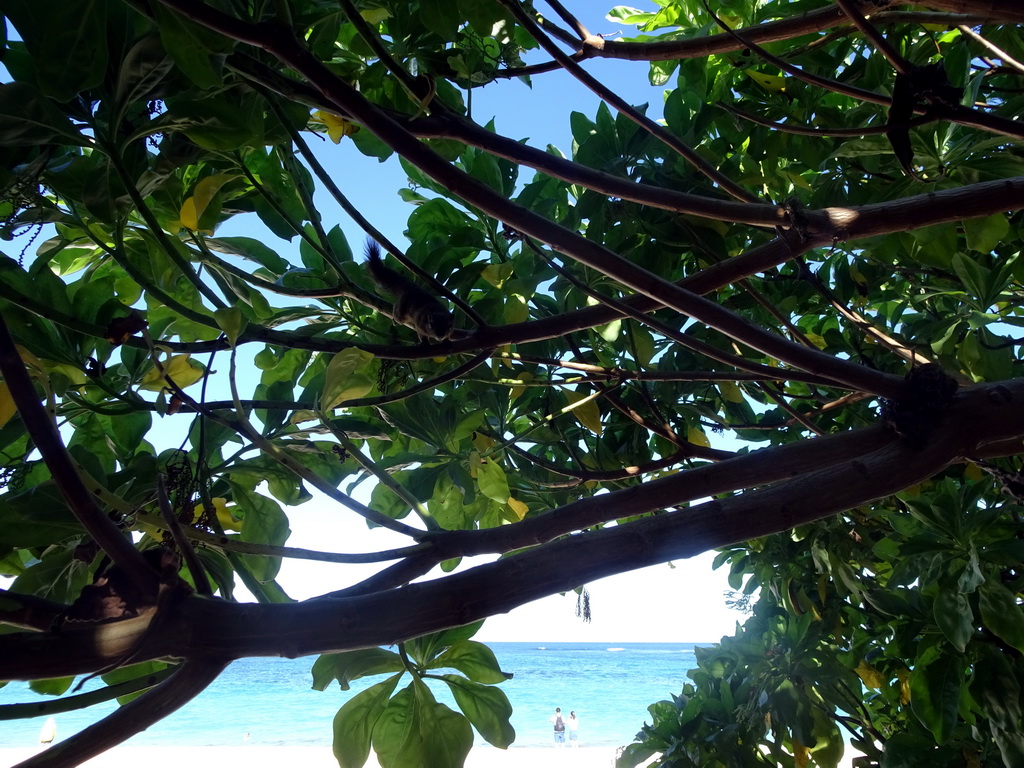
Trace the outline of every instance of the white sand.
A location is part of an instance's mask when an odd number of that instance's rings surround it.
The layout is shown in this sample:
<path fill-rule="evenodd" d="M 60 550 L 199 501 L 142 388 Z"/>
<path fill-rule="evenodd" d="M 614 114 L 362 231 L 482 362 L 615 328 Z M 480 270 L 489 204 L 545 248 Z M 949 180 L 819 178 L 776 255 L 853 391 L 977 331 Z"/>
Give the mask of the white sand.
<path fill-rule="evenodd" d="M 338 768 L 330 747 L 267 747 L 263 746 L 239 747 L 126 747 L 116 748 L 82 764 L 88 768 L 234 768 L 239 765 L 248 768 Z M 511 748 L 507 750 L 485 747 L 473 749 L 466 762 L 466 768 L 611 768 L 614 764 L 616 748 L 552 748 Z M 39 749 L 0 749 L 0 766 L 8 768 L 36 754 Z M 366 768 L 378 768 L 372 752 Z"/>
<path fill-rule="evenodd" d="M 256 746 L 228 747 L 133 747 L 127 746 L 113 749 L 82 764 L 87 768 L 339 768 L 330 747 L 278 747 Z M 514 746 L 506 750 L 489 747 L 478 747 L 472 750 L 466 762 L 466 768 L 613 768 L 617 749 L 613 747 L 518 748 Z M 39 752 L 38 748 L 11 749 L 0 746 L 0 768 L 9 768 Z M 849 748 L 840 764 L 841 768 L 850 768 L 854 754 Z M 372 750 L 365 768 L 379 768 Z"/>

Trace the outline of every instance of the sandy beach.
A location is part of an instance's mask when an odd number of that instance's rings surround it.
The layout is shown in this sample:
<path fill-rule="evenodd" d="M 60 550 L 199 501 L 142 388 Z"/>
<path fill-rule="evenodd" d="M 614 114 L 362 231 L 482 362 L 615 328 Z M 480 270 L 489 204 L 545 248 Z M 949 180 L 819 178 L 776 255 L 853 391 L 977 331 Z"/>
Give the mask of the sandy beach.
<path fill-rule="evenodd" d="M 337 768 L 337 763 L 330 748 L 322 747 L 119 747 L 82 764 L 90 768 L 225 768 L 244 765 L 248 768 Z M 616 748 L 511 748 L 507 750 L 484 747 L 472 750 L 466 763 L 466 768 L 612 768 L 616 753 Z M 0 766 L 8 768 L 36 754 L 39 749 L 0 749 Z M 366 768 L 378 768 L 372 754 Z"/>

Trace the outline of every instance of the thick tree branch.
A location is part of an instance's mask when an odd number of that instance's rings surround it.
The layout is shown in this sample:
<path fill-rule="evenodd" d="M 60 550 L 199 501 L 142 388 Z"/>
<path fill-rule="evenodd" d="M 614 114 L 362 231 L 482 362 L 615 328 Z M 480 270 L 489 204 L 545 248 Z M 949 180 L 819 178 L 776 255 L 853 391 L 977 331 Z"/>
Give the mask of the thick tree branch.
<path fill-rule="evenodd" d="M 56 427 L 37 397 L 35 389 L 5 321 L 0 314 L 0 369 L 28 434 L 45 461 L 66 504 L 88 533 L 119 567 L 123 568 L 142 589 L 155 595 L 157 586 L 157 574 L 151 569 L 130 541 L 96 504 L 69 457 Z"/>
<path fill-rule="evenodd" d="M 686 509 L 600 530 L 580 533 L 456 574 L 387 591 L 341 598 L 322 598 L 297 604 L 241 605 L 210 598 L 187 597 L 162 622 L 162 632 L 146 635 L 137 659 L 174 655 L 289 656 L 390 644 L 410 637 L 483 618 L 587 581 L 785 530 L 881 498 L 927 478 L 949 464 L 985 452 L 985 446 L 1024 438 L 1024 380 L 972 387 L 961 392 L 921 449 L 915 449 L 880 427 L 802 442 L 737 458 L 684 474 L 691 481 L 673 488 L 673 477 L 579 502 L 540 518 L 549 530 L 530 530 L 532 542 L 523 541 L 519 525 L 485 531 L 447 533 L 438 538 L 439 557 L 494 551 L 480 535 L 503 539 L 499 552 L 513 540 L 518 548 L 547 540 L 568 530 L 557 524 L 559 517 L 572 516 L 574 526 L 587 518 L 578 507 L 591 507 L 590 519 L 600 519 L 593 506 L 615 507 L 617 518 L 681 503 L 688 494 L 680 490 L 687 484 L 695 497 L 718 492 L 707 473 L 729 487 L 721 475 L 746 460 L 749 464 L 734 487 L 748 487 L 775 478 L 791 476 L 768 487 Z M 98 668 L 118 650 L 100 654 L 98 648 L 134 647 L 149 621 L 130 619 L 59 634 L 24 633 L 0 636 L 0 680 L 80 673 Z M 814 471 L 773 461 L 785 455 Z M 421 560 L 412 574 L 430 565 Z M 703 471 L 705 483 L 693 482 Z"/>
<path fill-rule="evenodd" d="M 15 768 L 71 768 L 121 743 L 159 721 L 190 701 L 216 679 L 227 665 L 228 661 L 205 658 L 186 661 L 172 676 L 93 725 L 18 764 Z"/>

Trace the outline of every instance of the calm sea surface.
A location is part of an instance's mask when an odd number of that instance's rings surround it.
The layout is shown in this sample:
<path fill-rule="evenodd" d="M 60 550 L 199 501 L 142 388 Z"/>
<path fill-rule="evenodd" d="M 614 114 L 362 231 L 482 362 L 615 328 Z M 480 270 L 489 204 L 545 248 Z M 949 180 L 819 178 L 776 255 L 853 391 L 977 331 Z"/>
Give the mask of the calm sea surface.
<path fill-rule="evenodd" d="M 513 746 L 535 747 L 552 744 L 552 727 L 548 720 L 557 705 L 566 713 L 575 709 L 580 720 L 580 739 L 582 746 L 618 746 L 630 743 L 645 719 L 649 721 L 647 706 L 680 690 L 688 670 L 694 667 L 693 643 L 666 644 L 556 643 L 489 643 L 503 669 L 515 677 L 500 686 L 511 700 L 517 737 Z M 322 693 L 311 689 L 310 668 L 313 658 L 295 660 L 250 658 L 236 662 L 201 695 L 174 714 L 127 743 L 136 746 L 222 746 L 251 745 L 330 746 L 332 738 L 331 725 L 335 711 L 355 693 L 383 677 L 357 681 L 349 692 L 341 691 L 337 684 Z M 0 747 L 34 747 L 45 718 L 0 722 Z M 79 730 L 116 706 L 107 703 L 88 710 L 57 715 L 57 741 Z M 20 682 L 0 688 L 0 705 L 43 700 Z M 432 686 L 438 699 L 456 708 L 447 691 Z M 476 744 L 486 743 L 475 733 Z M 99 686 L 89 683 L 85 691 Z"/>

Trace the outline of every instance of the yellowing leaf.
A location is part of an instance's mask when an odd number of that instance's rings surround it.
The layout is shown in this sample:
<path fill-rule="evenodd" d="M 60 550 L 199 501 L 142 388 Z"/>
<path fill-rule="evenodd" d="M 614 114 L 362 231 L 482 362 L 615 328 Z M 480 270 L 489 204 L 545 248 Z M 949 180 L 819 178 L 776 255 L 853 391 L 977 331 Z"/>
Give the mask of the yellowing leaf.
<path fill-rule="evenodd" d="M 778 76 L 765 74 L 752 69 L 748 69 L 744 71 L 757 83 L 766 90 L 773 93 L 784 92 L 786 87 L 786 83 L 785 78 Z"/>
<path fill-rule="evenodd" d="M 726 401 L 736 403 L 744 403 L 744 398 L 742 392 L 738 386 L 733 382 L 722 382 L 718 384 L 718 388 L 722 396 Z"/>
<path fill-rule="evenodd" d="M 603 427 L 601 423 L 601 414 L 596 399 L 592 399 L 573 408 L 572 412 L 582 425 L 598 436 L 602 435 Z M 579 403 L 589 396 L 585 394 L 577 392 L 567 391 L 566 395 L 571 405 Z"/>
<path fill-rule="evenodd" d="M 886 679 L 874 666 L 862 659 L 854 670 L 868 688 L 879 689 L 886 683 Z"/>
<path fill-rule="evenodd" d="M 477 481 L 480 492 L 488 498 L 500 503 L 506 503 L 510 496 L 506 474 L 500 465 L 492 459 L 482 459 L 477 466 Z"/>
<path fill-rule="evenodd" d="M 235 178 L 233 174 L 215 174 L 199 181 L 194 188 L 192 196 L 185 200 L 179 212 L 179 218 L 183 226 L 193 231 L 198 231 L 200 226 L 199 222 L 215 196 L 225 184 Z M 212 230 L 205 230 L 211 234 Z"/>
<path fill-rule="evenodd" d="M 7 384 L 4 381 L 0 381 L 0 427 L 4 427 L 17 410 Z"/>
<path fill-rule="evenodd" d="M 689 427 L 687 433 L 687 440 L 692 444 L 704 447 L 710 447 L 710 441 L 704 432 L 700 427 L 695 426 L 693 427 Z"/>
<path fill-rule="evenodd" d="M 362 373 L 373 360 L 375 355 L 353 347 L 341 351 L 332 358 L 327 367 L 320 406 L 322 411 L 329 411 L 345 401 L 362 397 L 372 390 L 376 383 L 368 376 Z"/>
<path fill-rule="evenodd" d="M 610 342 L 616 341 L 621 331 L 622 321 L 621 319 L 616 319 L 599 328 L 598 331 L 603 340 Z"/>
<path fill-rule="evenodd" d="M 964 469 L 964 477 L 973 482 L 979 481 L 985 477 L 985 472 L 976 464 L 972 462 L 969 462 Z"/>
<path fill-rule="evenodd" d="M 496 288 L 502 288 L 503 284 L 511 277 L 513 270 L 512 264 L 507 262 L 499 264 L 488 264 L 481 272 L 481 277 L 488 283 Z"/>
<path fill-rule="evenodd" d="M 74 366 L 67 364 L 54 362 L 47 360 L 46 367 L 50 373 L 59 373 L 66 377 L 71 384 L 73 388 L 80 391 L 88 382 L 88 378 L 82 370 Z"/>
<path fill-rule="evenodd" d="M 521 372 L 518 377 L 518 379 L 522 384 L 511 387 L 510 392 L 510 399 L 515 399 L 522 395 L 533 381 L 535 377 L 529 372 Z"/>
<path fill-rule="evenodd" d="M 645 327 L 637 327 L 633 329 L 632 333 L 637 361 L 640 366 L 645 367 L 649 365 L 655 353 L 655 347 L 652 334 Z"/>
<path fill-rule="evenodd" d="M 512 358 L 517 356 L 512 351 L 512 344 L 508 344 L 503 346 L 499 347 L 500 357 L 492 358 L 492 364 L 493 370 L 497 373 L 499 363 L 504 366 L 511 369 L 515 368 Z"/>
<path fill-rule="evenodd" d="M 241 532 L 242 521 L 234 516 L 230 510 L 236 505 L 229 505 L 226 499 L 222 497 L 214 497 L 212 501 L 215 509 L 215 513 L 221 527 L 225 531 Z M 148 523 L 140 523 L 135 527 L 157 540 L 162 540 L 165 536 L 166 530 Z M 191 522 L 193 525 L 201 522 L 203 518 L 205 509 L 204 505 L 200 503 L 193 506 L 193 517 Z"/>
<path fill-rule="evenodd" d="M 374 8 L 369 8 L 359 11 L 362 18 L 370 24 L 378 24 L 386 20 L 391 17 L 391 13 L 386 9 L 381 7 L 376 7 Z"/>
<path fill-rule="evenodd" d="M 15 345 L 19 355 L 29 368 L 33 369 L 37 372 L 46 374 L 43 363 L 36 355 L 26 348 L 21 345 Z"/>
<path fill-rule="evenodd" d="M 901 704 L 905 706 L 909 704 L 911 700 L 910 677 L 910 670 L 902 669 L 897 672 L 897 677 L 900 684 L 900 698 Z"/>
<path fill-rule="evenodd" d="M 507 504 L 519 520 L 523 519 L 529 510 L 528 505 L 511 497 L 509 497 Z"/>
<path fill-rule="evenodd" d="M 171 390 L 171 386 L 165 377 L 169 377 L 177 387 L 184 389 L 200 380 L 205 372 L 201 365 L 190 360 L 190 354 L 183 354 L 173 356 L 162 364 L 163 373 L 154 365 L 143 377 L 139 385 L 140 390 L 159 392 L 163 390 Z"/>
<path fill-rule="evenodd" d="M 793 748 L 795 768 L 805 768 L 809 764 L 810 752 L 808 748 L 798 742 L 794 741 Z"/>
<path fill-rule="evenodd" d="M 314 113 L 314 117 L 324 124 L 327 130 L 329 138 L 336 144 L 340 143 L 341 139 L 346 136 L 350 136 L 361 130 L 358 125 L 344 118 L 329 112 L 319 110 Z"/>
<path fill-rule="evenodd" d="M 490 437 L 480 432 L 474 432 L 473 434 L 472 441 L 477 450 L 484 453 L 490 449 L 496 442 Z"/>
<path fill-rule="evenodd" d="M 241 520 L 237 518 L 232 514 L 231 509 L 234 505 L 229 506 L 227 500 L 222 497 L 214 497 L 212 500 L 216 516 L 222 528 L 226 531 L 241 531 Z M 199 522 L 203 515 L 205 508 L 203 504 L 197 504 L 194 509 L 194 517 L 193 522 Z"/>
<path fill-rule="evenodd" d="M 520 294 L 510 294 L 506 299 L 504 306 L 504 319 L 507 324 L 521 323 L 528 319 L 529 313 L 529 309 L 526 297 Z"/>
<path fill-rule="evenodd" d="M 804 333 L 805 338 L 818 348 L 823 349 L 828 345 L 821 335 L 808 332 Z"/>
<path fill-rule="evenodd" d="M 781 173 L 788 179 L 789 179 L 794 186 L 811 191 L 813 188 L 810 182 L 799 173 L 787 170 L 783 170 Z"/>

